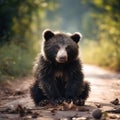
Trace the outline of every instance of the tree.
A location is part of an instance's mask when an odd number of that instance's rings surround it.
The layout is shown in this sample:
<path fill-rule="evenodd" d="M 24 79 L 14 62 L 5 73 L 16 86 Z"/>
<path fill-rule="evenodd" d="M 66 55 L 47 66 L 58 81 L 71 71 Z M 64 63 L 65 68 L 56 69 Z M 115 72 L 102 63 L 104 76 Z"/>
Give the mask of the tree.
<path fill-rule="evenodd" d="M 99 44 L 100 52 L 98 57 L 100 58 L 99 64 L 100 64 L 107 67 L 109 66 L 109 68 L 114 69 L 118 71 L 120 71 L 120 48 L 119 50 L 120 43 L 119 39 L 120 33 L 120 1 L 118 0 L 108 0 L 110 1 L 104 0 L 95 0 L 91 1 L 86 1 L 88 2 L 86 3 L 91 5 L 93 10 L 94 10 L 94 18 L 96 19 L 96 23 L 98 27 L 99 33 L 100 34 L 97 34 Z"/>
<path fill-rule="evenodd" d="M 45 18 L 46 18 L 47 11 L 51 9 L 51 5 L 53 4 L 53 0 L 24 0 L 26 1 L 18 0 L 0 0 L 0 81 L 1 79 L 12 78 L 26 75 L 30 73 L 34 58 L 35 58 L 37 52 L 40 39 L 40 32 L 43 28 L 45 26 L 46 22 Z"/>

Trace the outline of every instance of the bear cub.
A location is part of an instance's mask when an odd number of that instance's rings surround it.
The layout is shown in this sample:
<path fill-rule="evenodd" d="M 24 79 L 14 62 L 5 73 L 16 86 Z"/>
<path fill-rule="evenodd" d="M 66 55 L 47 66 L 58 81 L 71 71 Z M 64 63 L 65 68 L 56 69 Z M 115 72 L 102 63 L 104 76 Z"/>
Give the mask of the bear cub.
<path fill-rule="evenodd" d="M 32 87 L 31 88 L 31 96 L 34 101 L 35 105 L 42 105 L 43 102 L 48 101 L 51 103 L 55 104 L 59 104 L 63 102 L 64 101 L 69 102 L 73 101 L 74 104 L 79 105 L 84 105 L 85 101 L 88 97 L 89 95 L 90 87 L 88 82 L 84 81 L 84 76 L 82 72 L 82 67 L 81 62 L 79 58 L 79 46 L 78 44 L 82 36 L 78 33 L 70 34 L 58 32 L 53 32 L 50 30 L 45 30 L 43 33 L 43 41 L 44 39 L 41 56 L 40 54 L 38 57 L 34 68 L 34 75 L 35 81 Z"/>

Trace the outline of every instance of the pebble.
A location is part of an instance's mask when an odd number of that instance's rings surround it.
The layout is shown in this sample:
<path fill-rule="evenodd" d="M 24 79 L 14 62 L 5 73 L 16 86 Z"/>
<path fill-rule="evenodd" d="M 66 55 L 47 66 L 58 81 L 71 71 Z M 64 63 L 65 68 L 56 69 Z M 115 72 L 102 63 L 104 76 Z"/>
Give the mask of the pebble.
<path fill-rule="evenodd" d="M 92 116 L 96 119 L 100 119 L 102 116 L 102 111 L 99 109 L 95 109 L 94 111 L 93 109 Z"/>

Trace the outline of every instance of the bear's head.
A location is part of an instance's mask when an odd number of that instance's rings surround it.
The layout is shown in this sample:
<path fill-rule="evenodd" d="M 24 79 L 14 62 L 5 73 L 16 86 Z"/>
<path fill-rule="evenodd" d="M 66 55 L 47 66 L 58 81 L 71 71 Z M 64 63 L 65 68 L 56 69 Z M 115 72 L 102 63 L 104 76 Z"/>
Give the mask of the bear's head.
<path fill-rule="evenodd" d="M 43 33 L 43 40 L 44 38 L 43 48 L 44 58 L 49 61 L 51 62 L 64 63 L 74 61 L 76 58 L 77 60 L 79 48 L 78 45 L 79 40 L 80 42 L 81 37 L 82 37 L 80 33 L 68 34 L 59 32 L 57 33 L 53 32 L 50 30 L 45 30 Z"/>

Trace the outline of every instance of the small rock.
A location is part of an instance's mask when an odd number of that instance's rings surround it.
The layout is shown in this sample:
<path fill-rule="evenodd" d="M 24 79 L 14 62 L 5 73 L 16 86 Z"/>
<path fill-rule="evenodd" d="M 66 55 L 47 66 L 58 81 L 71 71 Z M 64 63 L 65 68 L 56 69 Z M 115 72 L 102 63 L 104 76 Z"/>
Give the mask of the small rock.
<path fill-rule="evenodd" d="M 32 114 L 32 118 L 37 118 L 39 115 L 39 113 L 35 112 Z"/>
<path fill-rule="evenodd" d="M 116 115 L 112 115 L 108 117 L 111 119 L 117 119 L 117 116 Z"/>
<path fill-rule="evenodd" d="M 96 104 L 96 105 L 97 108 L 101 108 L 102 107 L 101 104 Z"/>
<path fill-rule="evenodd" d="M 14 92 L 13 96 L 14 94 L 14 96 L 19 95 L 23 95 L 24 93 L 24 92 L 18 89 Z"/>
<path fill-rule="evenodd" d="M 99 109 L 95 109 L 94 111 L 93 109 L 92 115 L 94 118 L 99 119 L 102 117 L 102 111 Z"/>
<path fill-rule="evenodd" d="M 115 105 L 119 105 L 119 99 L 117 98 L 114 100 L 110 102 Z"/>

